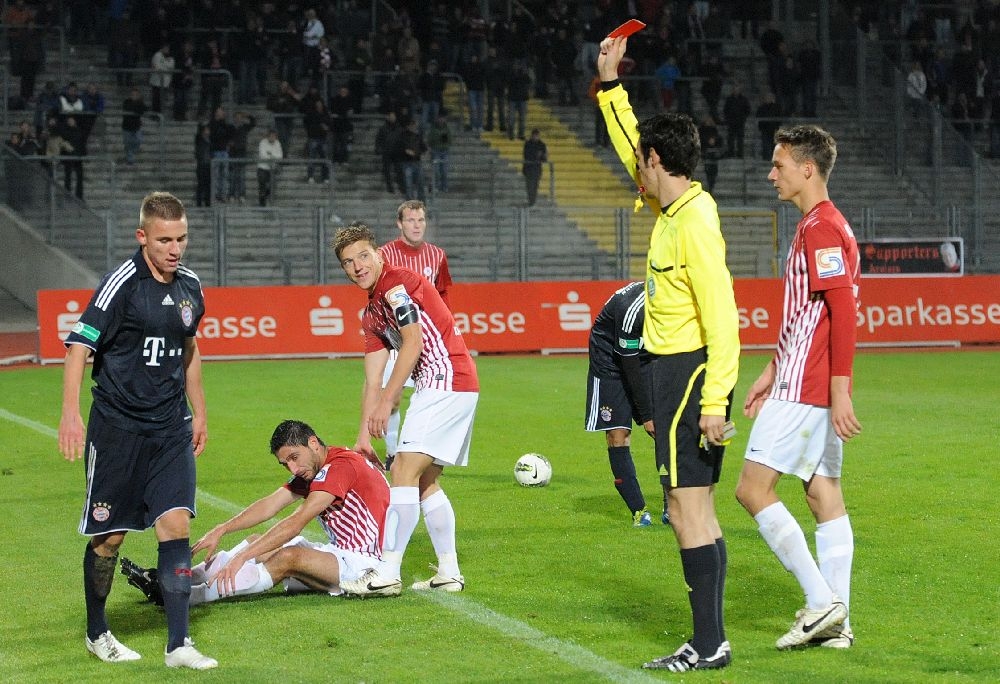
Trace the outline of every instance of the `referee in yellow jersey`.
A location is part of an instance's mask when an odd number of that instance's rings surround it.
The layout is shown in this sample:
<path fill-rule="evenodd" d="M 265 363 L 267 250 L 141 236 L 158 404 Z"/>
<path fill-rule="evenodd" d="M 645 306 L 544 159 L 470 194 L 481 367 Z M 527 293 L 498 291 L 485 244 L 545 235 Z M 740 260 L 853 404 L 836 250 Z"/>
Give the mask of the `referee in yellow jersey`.
<path fill-rule="evenodd" d="M 725 263 L 725 250 L 716 203 L 699 183 L 691 180 L 701 156 L 697 127 L 688 115 L 667 112 L 638 123 L 616 71 L 626 49 L 626 37 L 603 40 L 597 66 L 602 83 L 597 97 L 613 144 L 624 165 L 637 182 L 640 196 L 659 213 L 651 237 L 647 261 L 643 344 L 653 358 L 646 370 L 652 391 L 657 467 L 668 493 L 671 522 L 677 538 L 693 619 L 693 636 L 675 652 L 643 664 L 643 668 L 675 671 L 721 668 L 729 664 L 733 655 L 723 627 L 723 602 L 727 553 L 714 505 L 714 490 L 720 475 L 732 392 L 737 380 L 739 352 L 738 318 L 731 276 Z"/>

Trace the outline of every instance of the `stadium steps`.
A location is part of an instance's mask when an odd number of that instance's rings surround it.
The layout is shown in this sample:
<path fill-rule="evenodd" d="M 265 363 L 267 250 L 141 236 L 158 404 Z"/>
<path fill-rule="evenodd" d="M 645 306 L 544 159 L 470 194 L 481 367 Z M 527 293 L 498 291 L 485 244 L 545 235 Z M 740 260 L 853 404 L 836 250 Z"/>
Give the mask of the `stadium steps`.
<path fill-rule="evenodd" d="M 195 208 L 194 141 L 198 123 L 164 120 L 162 147 L 155 122 L 144 122 L 145 138 L 136 166 L 124 167 L 118 112 L 129 88 L 115 86 L 99 46 L 79 46 L 72 62 L 74 69 L 66 76 L 82 85 L 93 80 L 101 86 L 111 113 L 104 116 L 91 138 L 85 181 L 85 198 L 89 208 L 119 228 L 112 231 L 111 264 L 116 263 L 134 251 L 135 215 L 140 199 L 152 189 L 167 189 L 183 199 L 192 213 L 192 249 L 187 255 L 206 284 L 315 283 L 315 266 L 302 266 L 308 260 L 291 247 L 300 241 L 307 252 L 326 247 L 317 243 L 312 213 L 305 220 L 308 236 L 285 232 L 289 242 L 282 245 L 271 240 L 249 238 L 239 259 L 230 258 L 226 275 L 217 273 L 215 246 L 211 244 L 208 257 L 200 253 L 212 232 L 198 228 L 215 224 L 218 212 L 239 217 L 239 226 L 247 229 L 247 235 L 267 236 L 275 231 L 267 212 L 243 211 L 256 204 L 256 177 L 253 165 L 246 167 L 247 205 L 214 203 L 210 210 Z M 524 185 L 522 176 L 454 118 L 449 194 L 428 195 L 432 239 L 447 248 L 454 278 L 467 281 L 529 277 L 515 261 L 516 206 L 524 206 Z M 282 168 L 275 190 L 276 203 L 285 214 L 299 207 L 315 213 L 318 206 L 327 208 L 326 236 L 339 225 L 355 219 L 366 220 L 379 230 L 381 240 L 395 238 L 395 209 L 404 197 L 384 192 L 380 160 L 374 153 L 374 136 L 383 118 L 369 109 L 356 119 L 350 161 L 337 166 L 330 184 L 306 184 L 304 166 Z M 530 250 L 531 277 L 564 279 L 613 276 L 613 258 L 594 245 L 554 203 L 544 200 L 529 211 Z M 60 244 L 73 253 L 84 254 L 97 272 L 107 269 L 104 247 L 95 250 L 89 240 L 65 230 Z M 256 141 L 272 120 L 263 106 L 236 105 L 257 118 L 257 126 L 250 135 L 252 157 Z M 304 134 L 300 120 L 296 120 L 291 143 L 292 156 L 303 157 Z M 344 275 L 332 259 L 328 259 L 327 282 L 341 282 Z M 240 249 L 240 238 L 228 235 L 227 248 Z M 148 86 L 141 79 L 137 83 L 148 101 Z M 115 160 L 115 174 L 106 160 Z"/>
<path fill-rule="evenodd" d="M 526 137 L 532 128 L 539 128 L 552 166 L 544 166 L 539 189 L 539 198 L 552 198 L 597 246 L 610 255 L 616 253 L 616 231 L 615 212 L 630 194 L 629 188 L 600 162 L 591 150 L 584 146 L 575 133 L 554 114 L 549 106 L 538 100 L 529 100 L 526 121 Z M 510 139 L 498 130 L 483 133 L 482 138 L 511 166 L 520 170 L 523 162 L 524 140 Z M 633 245 L 648 242 L 648 235 L 633 235 Z"/>

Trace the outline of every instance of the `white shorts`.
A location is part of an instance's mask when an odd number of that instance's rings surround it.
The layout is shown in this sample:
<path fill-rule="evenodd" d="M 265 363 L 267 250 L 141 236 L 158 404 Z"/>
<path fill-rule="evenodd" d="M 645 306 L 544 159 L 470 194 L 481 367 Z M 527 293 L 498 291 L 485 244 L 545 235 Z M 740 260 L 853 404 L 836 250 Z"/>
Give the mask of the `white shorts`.
<path fill-rule="evenodd" d="M 749 436 L 745 458 L 786 474 L 792 474 L 807 482 L 816 474 L 827 477 L 840 478 L 843 460 L 843 442 L 836 433 L 831 422 L 829 408 L 780 400 L 767 399 L 754 423 Z"/>
<path fill-rule="evenodd" d="M 436 465 L 467 466 L 473 425 L 479 393 L 475 392 L 456 392 L 434 389 L 418 389 L 411 397 L 400 431 L 397 452 L 413 452 L 426 454 L 432 458 Z"/>
<path fill-rule="evenodd" d="M 395 363 L 398 357 L 398 350 L 389 349 L 389 353 L 390 355 L 384 370 L 382 382 L 382 387 L 385 387 L 389 379 L 394 368 Z M 412 389 L 415 385 L 412 376 L 407 378 L 404 384 L 404 388 L 408 387 Z"/>
<path fill-rule="evenodd" d="M 369 569 L 377 566 L 381 562 L 374 557 L 341 548 L 332 543 L 312 542 L 298 535 L 283 546 L 297 546 L 331 554 L 338 560 L 340 582 L 357 580 Z M 338 595 L 343 592 L 339 590 L 330 593 L 330 595 Z"/>

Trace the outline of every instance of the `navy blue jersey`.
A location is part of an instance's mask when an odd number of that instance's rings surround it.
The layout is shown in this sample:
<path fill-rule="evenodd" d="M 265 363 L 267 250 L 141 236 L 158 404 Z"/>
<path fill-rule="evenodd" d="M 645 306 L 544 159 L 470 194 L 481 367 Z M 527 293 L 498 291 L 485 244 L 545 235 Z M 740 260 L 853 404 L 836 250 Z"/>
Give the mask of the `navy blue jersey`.
<path fill-rule="evenodd" d="M 135 255 L 103 278 L 80 319 L 66 339 L 66 345 L 82 344 L 94 352 L 92 377 L 96 384 L 92 390 L 95 407 L 109 423 L 138 434 L 150 435 L 173 428 L 191 419 L 185 393 L 184 347 L 187 338 L 195 336 L 204 310 L 204 299 L 200 281 L 192 271 L 181 265 L 170 283 L 162 283 L 154 278 L 141 253 L 138 249 Z"/>
<path fill-rule="evenodd" d="M 591 370 L 594 375 L 601 377 L 618 377 L 621 373 L 621 357 L 637 355 L 644 352 L 642 340 L 644 311 L 644 283 L 639 281 L 628 284 L 616 291 L 604 305 L 595 320 L 589 338 L 589 357 Z"/>

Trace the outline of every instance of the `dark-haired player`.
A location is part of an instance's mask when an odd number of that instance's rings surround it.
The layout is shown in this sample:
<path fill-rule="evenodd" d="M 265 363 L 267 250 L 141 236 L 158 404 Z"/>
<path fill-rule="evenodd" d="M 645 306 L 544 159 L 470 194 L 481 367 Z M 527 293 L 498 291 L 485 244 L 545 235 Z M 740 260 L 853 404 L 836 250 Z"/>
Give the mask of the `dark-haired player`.
<path fill-rule="evenodd" d="M 645 668 L 681 671 L 726 667 L 732 658 L 723 625 L 723 599 L 726 570 L 726 549 L 714 504 L 714 489 L 721 473 L 725 428 L 738 372 L 739 350 L 738 317 L 716 203 L 699 183 L 691 180 L 700 158 L 700 143 L 695 123 L 686 115 L 666 112 L 638 123 L 616 71 L 625 53 L 627 38 L 608 38 L 601 43 L 597 69 L 602 82 L 598 98 L 613 145 L 628 172 L 636 179 L 640 194 L 657 212 L 648 250 L 643 341 L 651 360 L 649 367 L 658 472 L 668 492 L 671 523 L 677 539 L 693 617 L 693 636 L 675 652 L 643 664 Z"/>
<path fill-rule="evenodd" d="M 196 332 L 204 310 L 202 287 L 196 275 L 181 263 L 188 241 L 188 224 L 183 204 L 170 193 L 154 192 L 143 198 L 136 236 L 140 246 L 136 254 L 102 279 L 88 306 L 66 340 L 62 414 L 59 430 L 59 449 L 67 460 L 86 457 L 86 498 L 79 531 L 90 538 L 83 561 L 87 623 L 86 648 L 101 660 L 113 663 L 136 660 L 142 656 L 116 640 L 107 623 L 105 604 L 112 585 L 120 545 L 127 532 L 154 528 L 159 543 L 157 566 L 167 620 L 166 666 L 199 669 L 216 668 L 217 661 L 198 653 L 188 635 L 191 580 L 190 519 L 195 513 L 195 457 L 203 451 L 207 436 L 205 402 Z M 84 427 L 78 401 L 89 354 L 94 353 L 92 403 L 84 441 Z"/>
<path fill-rule="evenodd" d="M 362 455 L 342 447 L 327 447 L 307 423 L 286 419 L 275 428 L 270 441 L 271 454 L 293 475 L 285 484 L 205 534 L 193 547 L 192 554 L 206 550 L 206 560 L 193 568 L 192 604 L 214 601 L 229 596 L 263 593 L 284 580 L 286 592 L 321 591 L 336 595 L 341 593 L 340 581 L 355 579 L 377 563 L 380 557 L 385 515 L 389 500 L 389 487 L 380 469 Z M 215 553 L 224 535 L 262 524 L 296 502 L 300 504 L 290 515 L 273 525 L 266 533 L 248 538 L 232 549 Z M 299 535 L 311 519 L 317 520 L 329 538 L 327 543 L 310 542 Z M 135 567 L 128 575 L 131 583 L 148 593 L 143 577 L 149 572 Z"/>
<path fill-rule="evenodd" d="M 348 278 L 369 294 L 361 322 L 365 335 L 365 377 L 357 451 L 375 457 L 370 439 L 384 436 L 391 411 L 399 401 L 406 378 L 413 377 L 415 386 L 399 436 L 399 448 L 391 468 L 391 488 L 382 563 L 357 581 L 340 583 L 345 592 L 358 595 L 395 595 L 401 592 L 401 566 L 403 554 L 422 512 L 439 563 L 434 577 L 411 585 L 415 590 L 463 591 L 465 579 L 460 573 L 455 541 L 455 513 L 438 481 L 446 465 L 466 466 L 479 390 L 477 370 L 446 303 L 428 280 L 407 269 L 394 267 L 383 260 L 371 228 L 357 221 L 337 233 L 332 246 Z M 382 380 L 390 349 L 399 352 L 389 381 L 383 387 Z"/>
<path fill-rule="evenodd" d="M 595 319 L 589 336 L 588 353 L 587 405 L 585 416 L 585 430 L 594 432 L 603 431 L 606 436 L 609 461 L 616 489 L 631 512 L 633 527 L 651 526 L 651 518 L 637 478 L 630 448 L 630 440 L 633 420 L 644 427 L 648 434 L 655 437 L 649 385 L 642 369 L 644 351 L 642 340 L 645 295 L 643 282 L 637 281 L 620 288 L 608 299 Z M 663 519 L 664 524 L 669 523 L 668 506 L 665 493 Z"/>
<path fill-rule="evenodd" d="M 792 202 L 802 213 L 785 265 L 783 318 L 775 356 L 749 390 L 743 413 L 756 419 L 750 435 L 736 496 L 758 524 L 760 533 L 783 565 L 796 577 L 805 595 L 805 608 L 799 611 L 790 630 L 775 642 L 780 650 L 810 643 L 836 648 L 850 648 L 854 637 L 847 620 L 854 542 L 841 488 L 843 443 L 861 432 L 850 395 L 856 336 L 860 259 L 856 240 L 848 223 L 829 198 L 827 183 L 837 157 L 836 142 L 828 132 L 812 124 L 783 128 L 776 133 L 769 178 L 782 200 Z M 782 474 L 792 474 L 802 479 L 808 504 L 816 522 L 816 560 L 811 553 L 802 529 L 778 497 L 776 487 Z"/>

